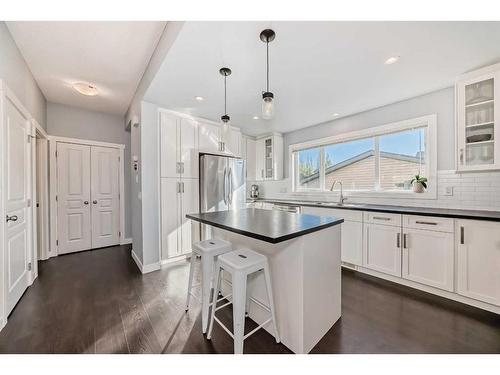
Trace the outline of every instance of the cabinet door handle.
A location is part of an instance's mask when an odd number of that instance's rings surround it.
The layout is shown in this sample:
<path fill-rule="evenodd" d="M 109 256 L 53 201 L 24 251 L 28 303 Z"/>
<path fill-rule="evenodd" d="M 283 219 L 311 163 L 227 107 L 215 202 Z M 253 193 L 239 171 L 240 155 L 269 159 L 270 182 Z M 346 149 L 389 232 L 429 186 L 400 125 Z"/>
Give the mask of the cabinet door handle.
<path fill-rule="evenodd" d="M 374 216 L 373 219 L 376 220 L 390 221 L 392 219 L 387 217 L 382 217 Z"/>
<path fill-rule="evenodd" d="M 460 244 L 462 244 L 462 246 L 465 242 L 464 228 L 462 225 L 460 228 Z"/>
<path fill-rule="evenodd" d="M 184 182 L 181 182 L 181 192 L 184 193 Z"/>
<path fill-rule="evenodd" d="M 464 162 L 464 150 L 462 149 L 460 149 L 460 162 L 463 166 Z"/>
<path fill-rule="evenodd" d="M 177 193 L 180 193 L 180 182 L 177 182 Z"/>
<path fill-rule="evenodd" d="M 400 239 L 401 233 L 397 233 L 397 238 L 396 242 L 397 248 L 400 248 Z"/>
<path fill-rule="evenodd" d="M 407 236 L 409 236 L 405 233 L 403 236 L 403 248 L 405 249 L 409 248 L 407 246 Z"/>
<path fill-rule="evenodd" d="M 416 221 L 416 224 L 431 225 L 436 226 L 434 225 L 438 225 L 439 224 L 435 222 L 421 221 Z"/>

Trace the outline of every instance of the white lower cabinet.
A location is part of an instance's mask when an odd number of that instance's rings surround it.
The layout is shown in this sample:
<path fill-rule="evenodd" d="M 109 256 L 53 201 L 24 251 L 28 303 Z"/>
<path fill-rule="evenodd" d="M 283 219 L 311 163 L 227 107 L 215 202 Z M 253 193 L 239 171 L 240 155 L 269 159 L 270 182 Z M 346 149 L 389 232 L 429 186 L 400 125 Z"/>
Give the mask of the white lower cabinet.
<path fill-rule="evenodd" d="M 458 273 L 457 282 L 458 282 L 457 289 L 458 294 L 495 305 L 500 306 L 500 224 L 492 222 L 467 220 L 457 220 L 455 232 L 457 244 L 457 269 Z"/>
<path fill-rule="evenodd" d="M 167 259 L 183 255 L 191 252 L 191 246 L 193 242 L 197 240 L 198 233 L 193 233 L 191 221 L 185 217 L 187 213 L 195 213 L 199 211 L 198 201 L 199 179 L 185 179 L 181 180 L 174 178 L 161 178 L 161 239 L 162 259 Z"/>
<path fill-rule="evenodd" d="M 453 233 L 442 232 L 418 229 L 403 228 L 402 278 L 449 291 L 453 291 L 454 287 L 454 237 Z"/>
<path fill-rule="evenodd" d="M 396 226 L 384 225 L 369 223 L 365 223 L 365 231 L 363 253 L 363 266 L 370 269 L 395 276 L 401 277 L 401 226 Z"/>

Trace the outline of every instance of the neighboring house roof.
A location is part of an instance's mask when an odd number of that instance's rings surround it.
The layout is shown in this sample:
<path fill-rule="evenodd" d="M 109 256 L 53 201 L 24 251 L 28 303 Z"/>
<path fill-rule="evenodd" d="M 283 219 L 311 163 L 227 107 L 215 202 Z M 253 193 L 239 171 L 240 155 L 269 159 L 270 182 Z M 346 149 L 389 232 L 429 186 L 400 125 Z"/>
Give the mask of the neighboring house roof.
<path fill-rule="evenodd" d="M 338 170 L 368 158 L 374 156 L 374 150 L 370 150 L 332 166 L 328 167 L 325 172 L 327 175 Z M 386 158 L 403 161 L 419 164 L 421 160 L 423 161 L 425 157 L 420 158 L 419 156 L 411 156 L 400 154 L 380 151 L 380 157 Z M 301 180 L 302 183 L 309 182 L 319 178 L 319 171 Z"/>

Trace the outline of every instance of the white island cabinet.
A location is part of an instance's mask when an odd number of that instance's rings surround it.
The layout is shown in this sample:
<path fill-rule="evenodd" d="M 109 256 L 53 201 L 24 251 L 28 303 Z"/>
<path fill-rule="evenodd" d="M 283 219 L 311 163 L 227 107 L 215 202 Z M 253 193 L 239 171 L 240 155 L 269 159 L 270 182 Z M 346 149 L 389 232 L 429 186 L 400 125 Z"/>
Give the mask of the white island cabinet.
<path fill-rule="evenodd" d="M 342 220 L 336 218 L 292 213 L 281 211 L 249 208 L 235 211 L 214 212 L 188 215 L 191 219 L 213 226 L 212 236 L 230 241 L 234 249 L 247 248 L 262 254 L 268 258 L 279 334 L 282 343 L 295 353 L 308 353 L 332 327 L 341 315 L 341 286 L 340 231 Z M 247 295 L 260 302 L 248 301 L 248 313 L 250 318 L 259 324 L 264 323 L 269 317 L 269 312 L 263 308 L 261 304 L 269 306 L 264 277 L 259 273 L 248 278 Z M 264 328 L 273 334 L 273 324 L 268 324 Z M 223 295 L 231 293 L 230 289 L 223 289 Z"/>

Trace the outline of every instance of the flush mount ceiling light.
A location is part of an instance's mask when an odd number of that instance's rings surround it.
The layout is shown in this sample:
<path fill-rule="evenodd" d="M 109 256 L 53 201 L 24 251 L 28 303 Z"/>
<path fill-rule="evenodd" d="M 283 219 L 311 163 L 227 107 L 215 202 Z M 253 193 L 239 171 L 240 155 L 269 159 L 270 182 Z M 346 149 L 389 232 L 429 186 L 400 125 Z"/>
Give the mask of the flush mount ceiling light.
<path fill-rule="evenodd" d="M 257 116 L 253 116 L 253 120 L 257 120 L 260 118 Z"/>
<path fill-rule="evenodd" d="M 204 97 L 200 96 L 195 96 L 195 100 L 199 101 L 201 101 L 199 102 L 204 101 Z"/>
<path fill-rule="evenodd" d="M 231 69 L 227 68 L 228 67 L 224 67 L 219 70 L 219 72 L 223 77 L 224 75 L 224 114 L 221 118 L 222 124 L 226 127 L 224 128 L 228 128 L 230 120 L 230 116 L 228 115 L 227 114 L 227 77 L 232 73 Z"/>
<path fill-rule="evenodd" d="M 269 91 L 269 43 L 274 40 L 276 35 L 274 31 L 270 29 L 264 29 L 260 34 L 260 39 L 266 43 L 266 91 L 262 93 L 262 97 L 263 101 L 262 104 L 262 117 L 265 119 L 271 119 L 274 115 L 274 94 Z"/>
<path fill-rule="evenodd" d="M 384 63 L 386 65 L 391 65 L 397 62 L 400 58 L 400 56 L 392 56 L 388 58 L 387 58 Z"/>
<path fill-rule="evenodd" d="M 332 116 L 335 117 L 339 116 L 339 113 L 333 113 Z"/>
<path fill-rule="evenodd" d="M 90 96 L 95 96 L 99 93 L 97 88 L 93 85 L 89 83 L 79 82 L 73 84 L 73 88 L 81 94 L 83 95 Z"/>

